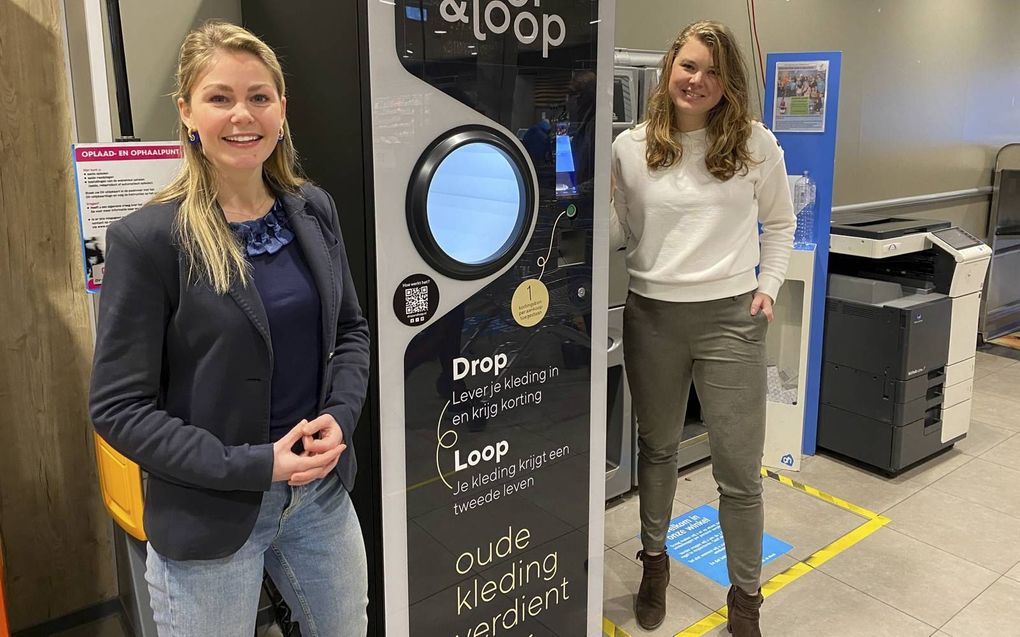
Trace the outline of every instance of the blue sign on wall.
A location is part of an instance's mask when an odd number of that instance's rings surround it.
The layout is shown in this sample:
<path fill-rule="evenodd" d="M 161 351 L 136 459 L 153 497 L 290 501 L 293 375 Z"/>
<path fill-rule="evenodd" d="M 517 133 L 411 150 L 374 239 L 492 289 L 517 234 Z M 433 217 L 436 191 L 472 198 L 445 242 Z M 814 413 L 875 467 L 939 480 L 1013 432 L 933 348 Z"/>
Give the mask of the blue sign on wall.
<path fill-rule="evenodd" d="M 729 587 L 724 541 L 719 521 L 717 509 L 709 505 L 704 505 L 680 517 L 675 518 L 671 521 L 666 538 L 666 548 L 668 555 L 723 586 Z M 763 539 L 763 566 L 791 550 L 792 546 L 765 533 Z"/>
<path fill-rule="evenodd" d="M 842 53 L 838 52 L 800 52 L 796 53 L 769 53 L 766 62 L 766 90 L 763 116 L 764 124 L 775 132 L 777 138 L 785 153 L 787 174 L 800 176 L 806 169 L 816 183 L 816 191 L 814 231 L 816 248 L 811 313 L 805 324 L 810 330 L 805 393 L 803 453 L 813 455 L 816 449 L 817 422 L 820 386 L 822 347 L 827 281 L 831 209 L 832 199 Z M 825 92 L 822 132 L 783 132 L 774 120 L 776 113 L 782 109 L 774 103 L 778 94 L 777 82 L 781 64 L 789 68 L 822 63 L 827 64 L 827 73 L 821 88 Z"/>

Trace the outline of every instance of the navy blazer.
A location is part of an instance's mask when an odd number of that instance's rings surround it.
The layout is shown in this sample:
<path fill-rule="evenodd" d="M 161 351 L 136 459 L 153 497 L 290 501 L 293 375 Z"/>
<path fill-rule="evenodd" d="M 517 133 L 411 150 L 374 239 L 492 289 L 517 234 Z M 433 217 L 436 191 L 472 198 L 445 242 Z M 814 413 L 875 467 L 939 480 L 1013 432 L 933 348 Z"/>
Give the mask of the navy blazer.
<path fill-rule="evenodd" d="M 273 355 L 268 319 L 256 287 L 235 282 L 227 295 L 218 294 L 203 280 L 189 280 L 188 265 L 174 233 L 177 203 L 149 204 L 108 227 L 105 280 L 102 287 L 90 397 L 90 411 L 96 430 L 109 444 L 149 472 L 144 511 L 144 530 L 156 551 L 172 559 L 212 559 L 230 555 L 242 546 L 254 527 L 264 492 L 271 487 L 274 448 L 270 440 L 270 395 Z M 278 193 L 319 292 L 322 312 L 322 344 L 319 413 L 331 413 L 342 429 L 347 446 L 335 470 L 348 491 L 353 488 L 357 466 L 352 440 L 367 390 L 369 371 L 369 330 L 356 297 L 333 199 L 323 190 L 306 183 L 298 194 Z"/>

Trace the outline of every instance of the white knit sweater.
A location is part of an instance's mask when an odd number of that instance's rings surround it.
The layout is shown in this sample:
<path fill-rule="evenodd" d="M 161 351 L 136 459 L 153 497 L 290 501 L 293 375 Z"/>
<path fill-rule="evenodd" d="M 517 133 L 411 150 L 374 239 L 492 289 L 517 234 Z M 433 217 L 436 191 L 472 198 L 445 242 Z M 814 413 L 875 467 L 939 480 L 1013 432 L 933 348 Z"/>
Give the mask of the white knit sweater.
<path fill-rule="evenodd" d="M 613 144 L 613 173 L 616 185 L 611 225 L 613 247 L 626 249 L 627 265 L 630 276 L 630 290 L 642 296 L 663 301 L 686 302 L 713 300 L 757 290 L 775 299 L 784 280 L 792 249 L 795 220 L 783 155 L 775 137 L 759 123 L 753 123 L 749 146 L 754 162 L 745 176 L 738 173 L 725 182 L 709 174 L 705 163 L 706 129 L 681 134 L 682 160 L 670 168 L 652 171 L 646 165 L 645 125 L 621 133 Z M 762 226 L 759 246 L 758 223 Z"/>

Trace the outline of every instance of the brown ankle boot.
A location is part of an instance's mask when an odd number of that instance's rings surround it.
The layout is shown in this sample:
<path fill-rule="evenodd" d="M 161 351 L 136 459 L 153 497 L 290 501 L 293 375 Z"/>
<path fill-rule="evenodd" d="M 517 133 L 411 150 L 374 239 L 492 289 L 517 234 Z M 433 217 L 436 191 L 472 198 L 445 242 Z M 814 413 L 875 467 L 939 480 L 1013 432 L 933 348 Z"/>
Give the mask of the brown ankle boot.
<path fill-rule="evenodd" d="M 763 637 L 759 627 L 760 607 L 764 599 L 759 590 L 757 594 L 753 596 L 749 595 L 737 586 L 732 585 L 727 595 L 727 603 L 728 619 L 727 630 L 736 637 Z"/>
<path fill-rule="evenodd" d="M 665 616 L 666 598 L 666 590 L 670 579 L 669 562 L 668 555 L 664 552 L 656 556 L 647 556 L 643 550 L 638 552 L 636 556 L 643 564 L 643 574 L 638 593 L 635 599 L 635 615 L 640 626 L 646 630 L 654 630 L 661 625 Z"/>

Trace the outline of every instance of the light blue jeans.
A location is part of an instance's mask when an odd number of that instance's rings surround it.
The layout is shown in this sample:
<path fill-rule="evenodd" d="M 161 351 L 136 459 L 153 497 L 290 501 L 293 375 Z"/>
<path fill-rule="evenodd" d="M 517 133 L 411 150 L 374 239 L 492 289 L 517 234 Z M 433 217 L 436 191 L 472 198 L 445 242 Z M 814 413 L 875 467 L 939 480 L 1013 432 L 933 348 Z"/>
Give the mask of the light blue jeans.
<path fill-rule="evenodd" d="M 291 487 L 285 482 L 275 482 L 263 498 L 261 509 L 251 536 L 237 552 L 222 559 L 175 561 L 160 555 L 148 545 L 146 576 L 159 637 L 253 637 L 264 569 L 268 571 L 290 607 L 294 621 L 299 621 L 302 637 L 359 637 L 367 633 L 367 565 L 365 547 L 358 519 L 349 496 L 334 472 L 327 478 L 299 487 Z"/>

